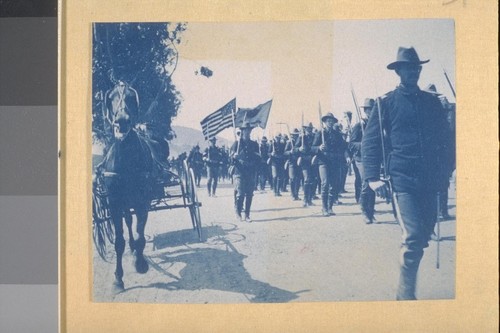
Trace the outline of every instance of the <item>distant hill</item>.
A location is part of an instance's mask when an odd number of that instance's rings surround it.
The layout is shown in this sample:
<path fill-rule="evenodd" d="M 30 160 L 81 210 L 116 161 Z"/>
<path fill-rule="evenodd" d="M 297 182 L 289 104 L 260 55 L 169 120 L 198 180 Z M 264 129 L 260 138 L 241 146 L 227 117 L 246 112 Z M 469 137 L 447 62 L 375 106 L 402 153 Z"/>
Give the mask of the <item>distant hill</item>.
<path fill-rule="evenodd" d="M 173 131 L 176 133 L 176 138 L 175 138 L 169 142 L 170 146 L 170 156 L 176 157 L 183 152 L 189 152 L 194 145 L 199 144 L 201 150 L 205 149 L 208 145 L 204 138 L 202 131 L 196 129 L 180 126 L 172 126 Z M 231 143 L 225 139 L 217 136 L 217 146 L 223 146 L 221 145 L 229 146 Z"/>

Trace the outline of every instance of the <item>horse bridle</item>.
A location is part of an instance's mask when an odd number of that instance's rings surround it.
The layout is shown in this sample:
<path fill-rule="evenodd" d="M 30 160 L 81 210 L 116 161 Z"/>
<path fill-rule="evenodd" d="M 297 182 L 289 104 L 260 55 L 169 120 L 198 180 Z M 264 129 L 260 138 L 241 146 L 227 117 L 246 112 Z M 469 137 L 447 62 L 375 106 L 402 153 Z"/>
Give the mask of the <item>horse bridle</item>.
<path fill-rule="evenodd" d="M 130 119 L 129 114 L 124 111 L 128 109 L 128 107 L 125 101 L 125 92 L 124 90 L 126 86 L 124 83 L 119 83 L 117 90 L 117 92 L 119 95 L 119 99 L 117 103 L 117 108 L 116 113 L 114 109 L 113 112 L 113 129 L 121 125 L 116 123 L 116 116 L 121 112 L 128 115 Z M 119 133 L 123 135 L 120 139 L 124 139 L 128 134 L 132 128 L 132 126 L 129 126 L 129 127 L 126 132 L 127 133 Z M 125 87 L 122 90 L 118 87 L 121 87 L 121 86 Z M 116 137 L 116 133 L 114 130 L 115 135 Z"/>

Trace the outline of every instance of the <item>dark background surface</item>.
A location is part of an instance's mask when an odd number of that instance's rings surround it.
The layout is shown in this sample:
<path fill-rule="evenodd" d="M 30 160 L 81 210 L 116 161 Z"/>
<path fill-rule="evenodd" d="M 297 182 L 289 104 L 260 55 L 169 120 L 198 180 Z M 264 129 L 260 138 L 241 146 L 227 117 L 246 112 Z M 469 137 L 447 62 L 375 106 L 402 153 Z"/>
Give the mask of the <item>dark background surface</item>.
<path fill-rule="evenodd" d="M 57 230 L 57 13 L 57 0 L 0 0 L 0 332 L 58 332 Z"/>

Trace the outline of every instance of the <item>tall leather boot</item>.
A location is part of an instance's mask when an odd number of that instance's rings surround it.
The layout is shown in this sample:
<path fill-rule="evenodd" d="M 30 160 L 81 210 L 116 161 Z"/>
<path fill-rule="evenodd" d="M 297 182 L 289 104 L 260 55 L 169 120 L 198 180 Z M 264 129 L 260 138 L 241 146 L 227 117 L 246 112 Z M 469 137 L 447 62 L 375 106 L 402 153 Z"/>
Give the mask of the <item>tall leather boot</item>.
<path fill-rule="evenodd" d="M 420 262 L 423 255 L 423 250 L 421 253 L 417 252 L 408 252 L 404 253 L 403 257 L 403 261 L 400 267 L 400 273 L 399 282 L 396 299 L 399 300 L 416 300 L 415 292 L 416 292 L 417 275 Z"/>
<path fill-rule="evenodd" d="M 245 204 L 245 219 L 247 222 L 251 222 L 250 215 L 251 206 L 253 197 L 252 195 L 246 195 Z"/>
<path fill-rule="evenodd" d="M 322 210 L 323 216 L 329 216 L 329 211 L 328 213 L 329 206 L 328 199 L 328 195 L 327 193 L 323 194 L 322 192 L 321 196 L 322 202 Z"/>
<path fill-rule="evenodd" d="M 242 221 L 243 219 L 243 217 L 241 215 L 243 209 L 243 205 L 244 197 L 243 195 L 238 195 L 236 198 L 236 211 L 237 217 L 239 217 Z"/>

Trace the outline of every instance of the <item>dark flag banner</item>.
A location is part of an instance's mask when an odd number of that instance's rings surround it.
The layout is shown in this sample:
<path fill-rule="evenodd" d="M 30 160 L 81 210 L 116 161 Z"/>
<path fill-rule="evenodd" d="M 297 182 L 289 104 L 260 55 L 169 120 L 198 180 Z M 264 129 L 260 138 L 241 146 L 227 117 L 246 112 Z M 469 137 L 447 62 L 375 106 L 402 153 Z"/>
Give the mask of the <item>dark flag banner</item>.
<path fill-rule="evenodd" d="M 206 117 L 200 122 L 205 140 L 209 140 L 210 139 L 225 129 L 233 126 L 233 114 L 235 113 L 236 105 L 236 98 L 235 98 L 229 102 L 221 108 Z"/>
<path fill-rule="evenodd" d="M 240 126 L 244 120 L 249 122 L 253 128 L 258 126 L 264 129 L 266 127 L 272 103 L 272 100 L 268 101 L 268 102 L 261 104 L 255 108 L 238 108 L 235 119 L 235 123 L 236 127 Z"/>

